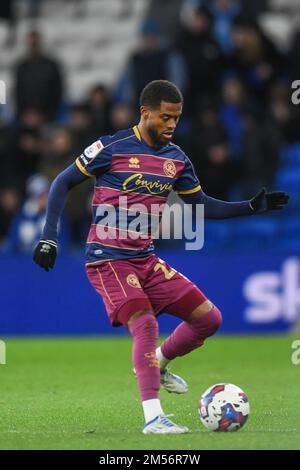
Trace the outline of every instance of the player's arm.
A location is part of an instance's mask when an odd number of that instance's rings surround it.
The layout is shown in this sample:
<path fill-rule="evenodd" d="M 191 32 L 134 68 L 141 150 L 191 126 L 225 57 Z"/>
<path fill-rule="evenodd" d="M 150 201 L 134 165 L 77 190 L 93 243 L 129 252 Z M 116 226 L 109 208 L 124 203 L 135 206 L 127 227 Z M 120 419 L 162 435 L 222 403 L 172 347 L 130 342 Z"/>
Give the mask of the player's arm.
<path fill-rule="evenodd" d="M 197 204 L 203 204 L 205 211 L 205 217 L 212 219 L 222 219 L 241 216 L 257 214 L 273 210 L 281 210 L 288 202 L 289 197 L 286 193 L 281 191 L 268 193 L 264 188 L 257 193 L 252 199 L 238 202 L 229 202 L 213 198 L 205 194 L 199 187 L 198 191 L 185 194 L 180 194 L 180 190 L 178 194 L 185 203 L 192 204 L 193 210 Z"/>
<path fill-rule="evenodd" d="M 48 200 L 46 215 L 46 222 L 41 239 L 34 251 L 33 258 L 36 263 L 47 271 L 53 267 L 55 262 L 57 251 L 57 232 L 58 222 L 64 207 L 68 191 L 88 178 L 96 176 L 108 171 L 111 166 L 111 160 L 112 152 L 110 136 L 104 136 L 85 149 L 81 155 L 77 158 L 75 163 L 59 174 L 52 184 L 50 190 Z"/>
<path fill-rule="evenodd" d="M 203 204 L 205 211 L 205 217 L 213 219 L 222 219 L 234 217 L 251 215 L 268 211 L 282 209 L 288 202 L 289 196 L 283 191 L 267 193 L 264 187 L 250 200 L 235 202 L 229 202 L 213 198 L 205 194 L 201 187 L 193 166 L 188 157 L 184 153 L 185 165 L 184 169 L 175 184 L 174 189 L 184 202 L 191 205 L 194 211 L 197 204 Z"/>
<path fill-rule="evenodd" d="M 46 222 L 43 230 L 41 239 L 35 249 L 33 255 L 33 260 L 41 267 L 47 271 L 52 268 L 54 265 L 57 253 L 57 231 L 58 223 L 64 207 L 68 192 L 75 186 L 86 180 L 89 176 L 81 172 L 76 164 L 74 163 L 56 177 L 51 186 L 49 191 L 46 215 Z"/>

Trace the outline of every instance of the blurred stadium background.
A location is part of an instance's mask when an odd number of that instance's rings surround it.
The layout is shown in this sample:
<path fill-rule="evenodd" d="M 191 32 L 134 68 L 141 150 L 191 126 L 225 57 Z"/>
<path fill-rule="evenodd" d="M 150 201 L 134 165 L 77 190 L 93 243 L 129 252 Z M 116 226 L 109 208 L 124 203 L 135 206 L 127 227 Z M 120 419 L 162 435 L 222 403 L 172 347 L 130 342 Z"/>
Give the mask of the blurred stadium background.
<path fill-rule="evenodd" d="M 300 6 L 298 1 L 281 0 L 7 0 L 0 5 L 0 79 L 6 87 L 6 103 L 0 106 L 0 293 L 1 301 L 0 336 L 19 335 L 120 334 L 122 329 L 112 330 L 106 318 L 103 305 L 89 284 L 84 271 L 84 244 L 90 220 L 89 205 L 92 187 L 89 181 L 71 192 L 60 228 L 60 255 L 53 273 L 44 273 L 31 260 L 32 248 L 40 236 L 49 185 L 58 172 L 68 165 L 98 136 L 131 126 L 138 121 L 138 94 L 148 81 L 161 78 L 173 81 L 183 90 L 186 106 L 175 139 L 192 159 L 204 190 L 211 196 L 228 200 L 250 198 L 262 187 L 289 191 L 291 198 L 288 208 L 278 214 L 225 221 L 206 222 L 204 249 L 199 252 L 185 252 L 181 242 L 157 242 L 158 254 L 196 282 L 224 312 L 223 332 L 231 333 L 299 331 L 300 307 L 300 106 L 293 105 L 291 82 L 300 78 Z M 175 321 L 167 316 L 160 320 L 161 333 L 169 331 Z"/>

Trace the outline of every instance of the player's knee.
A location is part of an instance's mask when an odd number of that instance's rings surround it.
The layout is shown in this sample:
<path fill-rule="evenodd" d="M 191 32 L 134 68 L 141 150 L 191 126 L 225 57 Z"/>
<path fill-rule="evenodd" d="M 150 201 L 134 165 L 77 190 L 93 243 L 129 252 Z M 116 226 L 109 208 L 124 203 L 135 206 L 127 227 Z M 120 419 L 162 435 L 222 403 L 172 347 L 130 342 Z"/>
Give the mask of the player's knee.
<path fill-rule="evenodd" d="M 217 308 L 219 307 L 214 306 L 207 315 L 208 324 L 207 325 L 207 337 L 212 335 L 215 334 L 222 324 L 222 316 L 221 311 Z"/>
<path fill-rule="evenodd" d="M 123 323 L 124 324 L 129 327 L 132 323 L 141 318 L 144 319 L 139 321 L 141 322 L 145 321 L 150 323 L 152 318 L 156 321 L 154 314 L 151 310 L 140 310 L 135 312 L 130 313 L 124 318 L 122 319 L 124 320 Z"/>
<path fill-rule="evenodd" d="M 188 321 L 192 321 L 202 317 L 209 313 L 213 308 L 214 306 L 212 302 L 208 299 L 207 299 L 199 305 L 197 307 L 195 310 L 193 310 L 188 319 Z"/>
<path fill-rule="evenodd" d="M 211 336 L 216 333 L 216 332 L 220 327 L 222 323 L 222 315 L 218 307 L 214 306 L 209 312 L 202 316 L 190 322 L 190 325 L 194 327 L 195 330 L 199 331 L 200 336 L 204 338 Z"/>
<path fill-rule="evenodd" d="M 154 337 L 158 337 L 158 323 L 153 313 L 148 311 L 140 311 L 130 317 L 127 325 L 130 333 L 134 336 L 140 333 L 149 335 Z"/>
<path fill-rule="evenodd" d="M 150 303 L 147 299 L 131 299 L 122 306 L 117 315 L 117 321 L 124 326 L 128 327 L 130 323 L 137 318 L 147 313 L 154 315 L 153 312 L 152 307 Z"/>
<path fill-rule="evenodd" d="M 222 323 L 222 316 L 221 311 L 217 308 L 219 307 L 214 306 L 210 313 L 211 313 L 211 324 L 212 328 L 214 331 L 214 333 L 221 327 Z"/>

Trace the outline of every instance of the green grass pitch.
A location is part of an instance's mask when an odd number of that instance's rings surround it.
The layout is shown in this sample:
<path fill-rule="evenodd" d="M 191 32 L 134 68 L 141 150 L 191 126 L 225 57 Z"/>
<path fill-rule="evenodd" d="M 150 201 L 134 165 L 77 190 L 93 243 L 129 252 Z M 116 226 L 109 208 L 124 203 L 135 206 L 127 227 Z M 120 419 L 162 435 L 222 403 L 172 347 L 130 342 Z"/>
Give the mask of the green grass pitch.
<path fill-rule="evenodd" d="M 208 340 L 202 348 L 185 357 L 176 359 L 171 369 L 189 381 L 190 391 L 180 396 L 161 391 L 161 399 L 165 412 L 174 414 L 173 420 L 190 428 L 190 434 L 174 436 L 142 435 L 143 415 L 131 363 L 131 340 L 128 336 L 123 338 L 61 339 L 11 339 L 7 340 L 7 364 L 0 367 L 0 449 L 130 449 L 161 449 L 182 450 L 225 449 L 300 449 L 300 367 L 291 363 L 291 344 L 293 339 L 289 337 L 219 337 Z M 248 421 L 243 429 L 234 433 L 211 433 L 205 429 L 198 418 L 197 405 L 201 393 L 213 384 L 219 382 L 231 382 L 241 387 L 249 396 L 251 411 Z"/>

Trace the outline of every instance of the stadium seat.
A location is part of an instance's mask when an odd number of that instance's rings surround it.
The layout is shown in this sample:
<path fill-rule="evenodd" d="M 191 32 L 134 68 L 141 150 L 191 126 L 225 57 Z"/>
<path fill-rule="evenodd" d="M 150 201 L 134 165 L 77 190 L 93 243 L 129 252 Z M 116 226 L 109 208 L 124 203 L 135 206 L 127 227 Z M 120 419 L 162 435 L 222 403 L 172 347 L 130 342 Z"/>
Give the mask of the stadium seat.
<path fill-rule="evenodd" d="M 282 167 L 288 166 L 289 168 L 294 167 L 300 168 L 300 142 L 297 142 L 291 145 L 284 145 L 281 150 L 280 155 L 280 160 Z"/>

